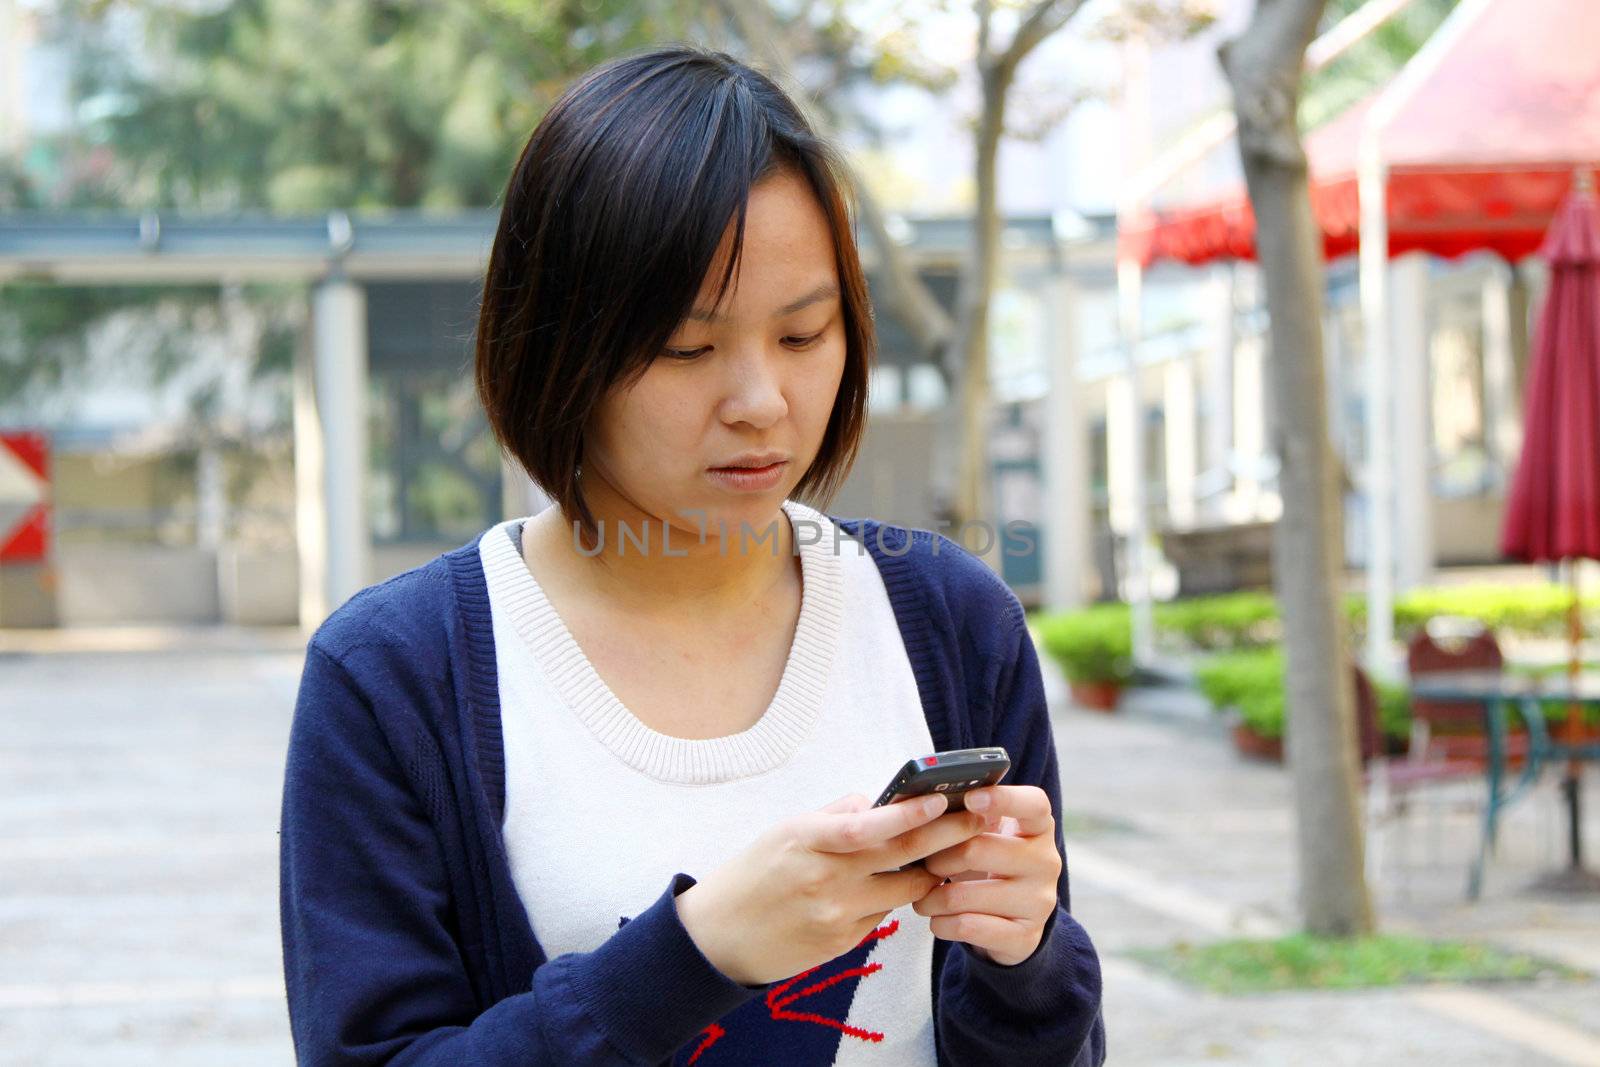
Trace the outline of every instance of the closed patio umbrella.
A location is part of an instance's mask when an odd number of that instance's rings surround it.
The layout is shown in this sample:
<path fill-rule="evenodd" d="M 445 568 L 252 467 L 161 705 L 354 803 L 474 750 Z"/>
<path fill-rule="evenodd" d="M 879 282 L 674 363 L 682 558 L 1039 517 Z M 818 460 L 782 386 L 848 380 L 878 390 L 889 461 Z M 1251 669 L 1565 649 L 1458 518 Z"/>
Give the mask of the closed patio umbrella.
<path fill-rule="evenodd" d="M 1573 561 L 1579 558 L 1600 559 L 1600 211 L 1589 172 L 1583 170 L 1555 216 L 1541 251 L 1550 268 L 1548 293 L 1539 318 L 1525 407 L 1524 444 L 1516 476 L 1509 495 L 1502 537 L 1502 549 L 1509 557 L 1535 562 Z M 1569 869 L 1542 883 L 1546 889 L 1600 890 L 1600 876 L 1583 869 L 1580 801 L 1581 763 L 1569 761 L 1563 783 L 1569 812 Z M 1581 615 L 1574 567 L 1568 567 L 1574 590 L 1569 614 L 1570 674 L 1575 680 L 1580 668 Z M 1570 707 L 1562 738 L 1573 745 L 1583 740 L 1579 707 Z"/>

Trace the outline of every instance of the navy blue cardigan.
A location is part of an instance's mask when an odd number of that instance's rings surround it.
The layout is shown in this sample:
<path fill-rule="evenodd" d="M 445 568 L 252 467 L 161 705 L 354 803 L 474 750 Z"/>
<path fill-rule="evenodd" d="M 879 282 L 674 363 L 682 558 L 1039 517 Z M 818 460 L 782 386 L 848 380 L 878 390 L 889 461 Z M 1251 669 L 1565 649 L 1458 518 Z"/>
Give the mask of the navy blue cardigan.
<path fill-rule="evenodd" d="M 505 790 L 495 653 L 486 585 L 475 540 L 354 596 L 328 618 L 309 641 L 289 740 L 282 807 L 280 907 L 289 1018 L 298 1059 L 302 1064 L 481 1065 L 491 1067 L 684 1063 L 701 1031 L 771 986 L 743 987 L 715 969 L 686 934 L 673 900 L 694 878 L 677 872 L 658 899 L 593 951 L 545 958 L 514 887 L 501 836 Z M 1049 795 L 1062 847 L 1058 768 L 1038 662 L 1017 598 L 986 564 L 943 535 L 860 519 L 829 518 L 866 546 L 880 568 L 937 749 L 1002 744 L 1014 760 L 1008 783 L 1040 785 Z M 958 942 L 935 940 L 933 996 L 939 1064 L 1097 1067 L 1106 1058 L 1099 959 L 1087 933 L 1071 915 L 1064 851 L 1058 904 L 1036 953 L 1013 967 L 982 960 Z M 718 1046 L 698 1067 L 735 1062 Z"/>

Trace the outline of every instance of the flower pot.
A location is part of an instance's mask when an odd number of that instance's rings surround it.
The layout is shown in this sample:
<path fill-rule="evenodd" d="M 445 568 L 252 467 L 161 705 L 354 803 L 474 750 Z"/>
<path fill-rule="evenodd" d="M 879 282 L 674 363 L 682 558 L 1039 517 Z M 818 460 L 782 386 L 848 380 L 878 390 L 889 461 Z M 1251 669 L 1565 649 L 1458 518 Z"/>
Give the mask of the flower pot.
<path fill-rule="evenodd" d="M 1275 762 L 1284 762 L 1283 738 L 1263 735 L 1244 723 L 1236 723 L 1232 728 L 1232 739 L 1237 750 L 1246 757 Z"/>
<path fill-rule="evenodd" d="M 1113 681 L 1075 681 L 1069 683 L 1070 692 L 1074 703 L 1081 707 L 1093 710 L 1108 712 L 1113 711 L 1117 708 L 1123 687 L 1121 683 Z"/>

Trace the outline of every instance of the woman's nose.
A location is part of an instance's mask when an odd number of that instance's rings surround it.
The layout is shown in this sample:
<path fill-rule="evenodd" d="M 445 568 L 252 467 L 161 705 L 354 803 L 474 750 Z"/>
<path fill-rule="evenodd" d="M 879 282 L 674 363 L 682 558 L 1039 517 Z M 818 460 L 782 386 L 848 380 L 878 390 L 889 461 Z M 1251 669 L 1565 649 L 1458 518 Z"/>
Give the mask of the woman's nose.
<path fill-rule="evenodd" d="M 730 360 L 730 372 L 722 405 L 722 418 L 728 422 L 744 422 L 763 428 L 776 422 L 788 412 L 780 371 L 772 357 L 764 353 L 752 352 Z"/>

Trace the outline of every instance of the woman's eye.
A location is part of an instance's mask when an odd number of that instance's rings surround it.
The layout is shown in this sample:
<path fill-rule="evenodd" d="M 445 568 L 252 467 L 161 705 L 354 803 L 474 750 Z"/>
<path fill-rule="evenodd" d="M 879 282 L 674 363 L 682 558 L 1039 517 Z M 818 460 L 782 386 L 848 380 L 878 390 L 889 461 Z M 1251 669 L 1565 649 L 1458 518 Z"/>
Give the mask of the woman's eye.
<path fill-rule="evenodd" d="M 827 331 L 823 330 L 811 335 L 803 336 L 790 336 L 782 338 L 782 343 L 794 350 L 803 350 L 811 347 L 818 343 Z M 662 349 L 662 355 L 672 359 L 682 361 L 688 361 L 696 358 L 707 349 L 703 346 L 695 349 L 684 349 L 666 348 Z"/>

